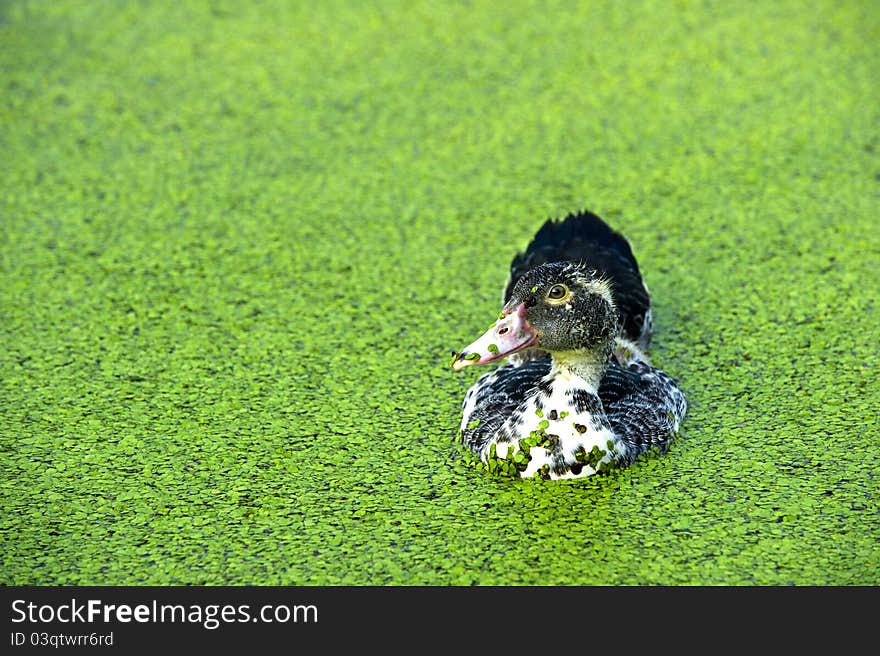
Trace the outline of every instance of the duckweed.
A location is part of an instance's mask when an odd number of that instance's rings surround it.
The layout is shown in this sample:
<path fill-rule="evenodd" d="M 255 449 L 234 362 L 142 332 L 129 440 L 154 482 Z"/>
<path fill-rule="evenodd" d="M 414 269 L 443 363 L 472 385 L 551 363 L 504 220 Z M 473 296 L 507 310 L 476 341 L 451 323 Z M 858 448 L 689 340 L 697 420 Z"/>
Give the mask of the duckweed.
<path fill-rule="evenodd" d="M 878 82 L 880 14 L 870 2 L 751 2 L 511 3 L 81 2 L 0 2 L 0 66 L 3 82 L 0 176 L 0 451 L 0 583 L 12 585 L 880 585 L 880 433 L 877 326 L 880 278 Z M 447 351 L 471 343 L 496 312 L 510 261 L 544 220 L 581 208 L 593 209 L 628 236 L 653 297 L 655 330 L 649 356 L 683 385 L 690 406 L 679 437 L 664 455 L 647 454 L 606 476 L 533 484 L 489 475 L 456 450 L 463 395 L 485 368 L 449 369 Z"/>
<path fill-rule="evenodd" d="M 599 462 L 606 456 L 607 452 L 594 445 L 590 451 L 586 453 L 583 448 L 575 452 L 575 457 L 578 463 L 584 464 L 589 466 L 593 469 L 597 471 Z"/>
<path fill-rule="evenodd" d="M 526 469 L 531 456 L 512 445 L 509 446 L 503 458 L 497 455 L 497 451 L 496 444 L 493 443 L 490 447 L 486 461 L 483 468 L 489 475 L 504 477 L 519 477 L 520 473 Z"/>

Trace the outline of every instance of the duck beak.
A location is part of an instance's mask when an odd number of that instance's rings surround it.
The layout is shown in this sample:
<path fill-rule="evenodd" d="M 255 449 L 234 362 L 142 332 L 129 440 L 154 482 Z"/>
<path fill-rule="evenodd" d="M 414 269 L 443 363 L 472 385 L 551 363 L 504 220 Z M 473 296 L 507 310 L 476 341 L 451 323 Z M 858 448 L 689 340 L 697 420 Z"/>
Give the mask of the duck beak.
<path fill-rule="evenodd" d="M 485 333 L 453 358 L 452 366 L 456 371 L 468 366 L 486 364 L 499 360 L 511 354 L 534 345 L 538 339 L 538 334 L 529 324 L 525 316 L 527 307 L 522 303 L 514 309 L 505 308 L 502 312 L 503 316 Z"/>

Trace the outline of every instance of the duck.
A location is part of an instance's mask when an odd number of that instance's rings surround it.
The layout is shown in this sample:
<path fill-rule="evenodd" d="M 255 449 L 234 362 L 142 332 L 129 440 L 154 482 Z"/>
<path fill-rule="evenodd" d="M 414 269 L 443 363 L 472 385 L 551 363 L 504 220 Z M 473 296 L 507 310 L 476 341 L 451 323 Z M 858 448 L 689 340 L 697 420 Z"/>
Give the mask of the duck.
<path fill-rule="evenodd" d="M 452 366 L 457 372 L 469 366 L 500 364 L 477 379 L 464 395 L 459 433 L 461 442 L 489 471 L 527 478 L 551 480 L 581 478 L 631 465 L 638 456 L 653 449 L 666 454 L 673 438 L 678 435 L 687 407 L 685 395 L 675 378 L 652 365 L 647 354 L 653 335 L 651 296 L 628 240 L 594 213 L 584 209 L 559 219 L 547 219 L 524 250 L 513 257 L 502 295 L 502 307 L 493 325 L 470 345 L 453 353 Z"/>

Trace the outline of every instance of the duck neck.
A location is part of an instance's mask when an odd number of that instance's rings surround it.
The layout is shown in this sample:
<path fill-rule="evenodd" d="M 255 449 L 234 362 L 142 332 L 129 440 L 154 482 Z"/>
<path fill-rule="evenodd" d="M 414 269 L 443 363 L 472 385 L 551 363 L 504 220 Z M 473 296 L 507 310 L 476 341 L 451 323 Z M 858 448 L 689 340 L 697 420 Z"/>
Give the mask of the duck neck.
<path fill-rule="evenodd" d="M 600 349 L 595 351 L 579 351 L 557 352 L 552 353 L 552 374 L 566 378 L 580 378 L 584 384 L 594 392 L 598 390 L 599 384 L 606 370 L 610 353 L 610 349 Z"/>

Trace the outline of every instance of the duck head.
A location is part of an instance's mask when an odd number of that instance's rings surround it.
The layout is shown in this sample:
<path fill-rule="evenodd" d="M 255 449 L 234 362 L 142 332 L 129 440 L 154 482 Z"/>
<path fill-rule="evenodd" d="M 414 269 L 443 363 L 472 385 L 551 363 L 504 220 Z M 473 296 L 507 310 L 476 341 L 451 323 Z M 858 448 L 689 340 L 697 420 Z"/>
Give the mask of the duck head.
<path fill-rule="evenodd" d="M 452 365 L 456 371 L 470 365 L 487 364 L 528 348 L 539 348 L 552 354 L 605 352 L 609 350 L 618 331 L 619 318 L 608 281 L 598 276 L 595 271 L 582 264 L 571 262 L 557 262 L 542 265 L 530 270 L 518 280 L 496 323 L 483 335 L 454 357 Z"/>

